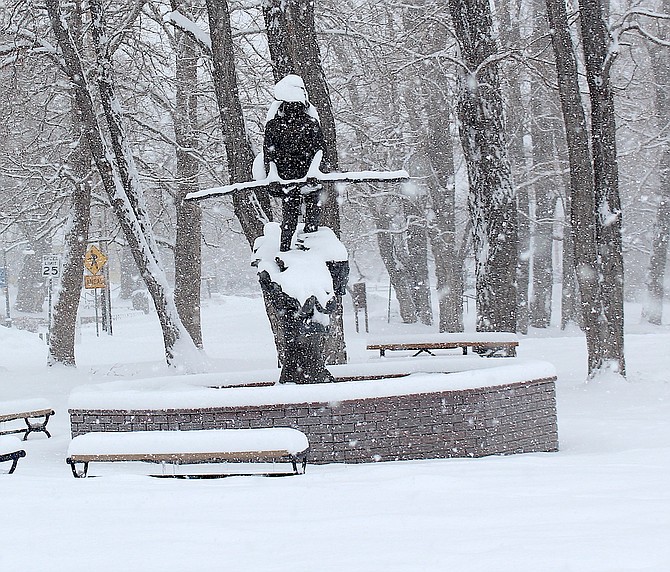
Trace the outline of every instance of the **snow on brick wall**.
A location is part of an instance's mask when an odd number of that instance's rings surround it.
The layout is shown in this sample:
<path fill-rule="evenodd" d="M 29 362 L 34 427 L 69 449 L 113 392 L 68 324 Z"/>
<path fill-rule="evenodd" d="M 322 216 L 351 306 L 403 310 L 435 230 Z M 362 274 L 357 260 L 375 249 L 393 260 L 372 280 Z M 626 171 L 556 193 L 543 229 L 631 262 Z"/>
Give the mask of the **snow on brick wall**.
<path fill-rule="evenodd" d="M 292 427 L 306 433 L 310 443 L 310 463 L 346 462 L 350 463 L 456 457 L 477 457 L 494 454 L 557 451 L 558 445 L 555 387 L 555 377 L 551 377 L 491 387 L 345 400 L 332 403 L 307 403 L 155 410 L 94 410 L 70 409 L 72 436 L 98 431 L 181 430 L 239 428 Z"/>

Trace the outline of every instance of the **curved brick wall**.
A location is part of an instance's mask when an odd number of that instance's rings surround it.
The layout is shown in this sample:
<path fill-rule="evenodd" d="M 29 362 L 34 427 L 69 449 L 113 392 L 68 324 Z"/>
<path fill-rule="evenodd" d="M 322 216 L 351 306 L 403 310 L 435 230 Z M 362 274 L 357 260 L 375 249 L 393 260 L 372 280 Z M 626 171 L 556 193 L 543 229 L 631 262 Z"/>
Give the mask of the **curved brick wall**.
<path fill-rule="evenodd" d="M 558 440 L 555 389 L 555 376 L 482 388 L 427 392 L 405 395 L 363 398 L 330 402 L 313 402 L 264 405 L 203 407 L 183 409 L 135 410 L 70 409 L 72 436 L 94 431 L 183 430 L 221 428 L 294 427 L 307 434 L 310 444 L 310 463 L 346 462 L 354 463 L 387 460 L 403 460 L 551 451 L 558 450 Z"/>

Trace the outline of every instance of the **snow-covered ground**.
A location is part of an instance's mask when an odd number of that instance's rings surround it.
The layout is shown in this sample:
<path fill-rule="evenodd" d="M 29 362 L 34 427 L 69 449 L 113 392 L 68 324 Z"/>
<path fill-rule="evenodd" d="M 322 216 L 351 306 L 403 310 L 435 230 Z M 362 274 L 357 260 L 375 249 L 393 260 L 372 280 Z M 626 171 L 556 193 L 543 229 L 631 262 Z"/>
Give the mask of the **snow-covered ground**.
<path fill-rule="evenodd" d="M 150 316 L 128 314 L 115 322 L 115 335 L 96 337 L 93 325 L 82 327 L 77 370 L 45 367 L 45 347 L 35 334 L 0 327 L 0 400 L 46 397 L 58 412 L 49 425 L 54 438 L 33 434 L 25 445 L 27 454 L 13 475 L 0 474 L 0 571 L 94 569 L 98 571 L 337 571 L 608 571 L 670 571 L 670 327 L 639 326 L 639 307 L 629 306 L 626 342 L 629 380 L 607 379 L 585 385 L 585 344 L 579 332 L 561 332 L 554 328 L 521 338 L 519 357 L 549 360 L 557 368 L 560 452 L 502 457 L 349 465 L 308 466 L 305 476 L 282 478 L 242 477 L 196 481 L 148 478 L 111 465 L 103 478 L 74 480 L 64 459 L 70 438 L 66 402 L 73 387 L 118 379 L 164 376 L 160 329 Z M 214 371 L 274 368 L 273 344 L 260 299 L 229 297 L 205 300 L 203 318 L 206 347 Z M 385 322 L 385 301 L 371 293 L 371 336 L 436 330 Z M 380 360 L 376 352 L 365 352 L 365 334 L 356 334 L 350 311 L 345 321 L 350 362 Z"/>

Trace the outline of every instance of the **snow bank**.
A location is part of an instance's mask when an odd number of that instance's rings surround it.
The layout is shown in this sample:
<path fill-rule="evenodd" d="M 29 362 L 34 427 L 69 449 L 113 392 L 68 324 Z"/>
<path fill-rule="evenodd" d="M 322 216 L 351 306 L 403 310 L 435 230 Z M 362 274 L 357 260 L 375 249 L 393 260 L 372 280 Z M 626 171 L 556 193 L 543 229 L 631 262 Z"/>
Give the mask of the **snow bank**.
<path fill-rule="evenodd" d="M 286 451 L 292 455 L 306 450 L 309 446 L 306 436 L 298 430 L 287 428 L 263 429 L 194 430 L 190 431 L 141 431 L 122 433 L 90 433 L 74 437 L 68 448 L 68 456 L 74 455 L 157 454 L 184 453 L 224 453 L 274 451 Z"/>
<path fill-rule="evenodd" d="M 8 401 L 0 402 L 0 417 L 6 415 L 27 413 L 30 412 L 51 409 L 49 402 L 46 399 L 36 398 L 35 399 L 31 399 Z"/>
<path fill-rule="evenodd" d="M 16 437 L 9 435 L 7 436 L 0 436 L 0 454 L 5 454 L 14 452 L 22 449 L 23 445 L 21 441 Z"/>

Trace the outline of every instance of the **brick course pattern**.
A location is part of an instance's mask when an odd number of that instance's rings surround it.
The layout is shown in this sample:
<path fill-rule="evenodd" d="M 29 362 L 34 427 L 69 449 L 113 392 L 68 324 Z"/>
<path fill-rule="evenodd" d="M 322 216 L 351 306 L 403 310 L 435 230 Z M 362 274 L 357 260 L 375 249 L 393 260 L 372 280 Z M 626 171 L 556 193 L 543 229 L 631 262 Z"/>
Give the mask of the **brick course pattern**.
<path fill-rule="evenodd" d="M 278 427 L 296 428 L 306 434 L 310 443 L 309 462 L 318 464 L 335 462 L 358 463 L 393 460 L 408 460 L 459 457 L 479 457 L 487 455 L 558 451 L 558 436 L 554 377 L 498 386 L 472 389 L 341 401 L 336 403 L 298 403 L 257 406 L 154 410 L 69 410 L 72 436 L 99 431 L 230 429 Z"/>

